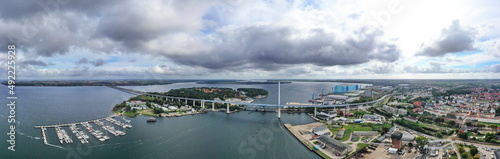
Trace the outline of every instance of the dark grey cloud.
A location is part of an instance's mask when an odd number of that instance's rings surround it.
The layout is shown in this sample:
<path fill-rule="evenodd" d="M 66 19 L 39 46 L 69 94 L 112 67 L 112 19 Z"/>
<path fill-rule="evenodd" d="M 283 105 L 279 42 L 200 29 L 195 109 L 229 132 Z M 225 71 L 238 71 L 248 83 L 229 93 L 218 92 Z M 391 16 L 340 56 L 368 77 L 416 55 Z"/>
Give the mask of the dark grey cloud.
<path fill-rule="evenodd" d="M 203 56 L 203 53 L 191 55 L 179 56 L 168 56 L 180 64 L 200 66 L 213 69 L 229 69 L 248 64 L 248 66 L 272 70 L 289 65 L 298 64 L 313 64 L 319 66 L 354 65 L 368 62 L 372 60 L 376 60 L 386 62 L 393 62 L 399 58 L 400 52 L 397 46 L 390 41 L 385 41 L 380 38 L 384 34 L 378 30 L 371 30 L 368 28 L 361 28 L 355 31 L 352 36 L 346 39 L 339 39 L 340 36 L 333 33 L 329 33 L 321 29 L 313 29 L 305 32 L 286 27 L 277 27 L 269 25 L 251 25 L 237 28 L 221 29 L 212 36 L 214 40 L 214 49 L 207 53 L 211 56 Z M 303 38 L 295 38 L 295 34 L 308 34 Z"/>
<path fill-rule="evenodd" d="M 496 73 L 500 73 L 500 64 L 495 64 L 490 66 L 490 71 Z"/>
<path fill-rule="evenodd" d="M 0 34 L 5 36 L 0 37 L 0 45 L 16 44 L 31 56 L 41 56 L 50 57 L 55 55 L 68 53 L 72 47 L 86 48 L 93 52 L 102 52 L 109 53 L 114 51 L 125 52 L 145 52 L 146 43 L 154 39 L 158 39 L 171 33 L 182 32 L 195 32 L 203 28 L 202 16 L 211 3 L 210 1 L 199 2 L 194 0 L 178 1 L 164 1 L 158 0 L 145 2 L 137 0 L 110 1 L 102 2 L 93 0 L 87 1 L 62 1 L 66 3 L 58 3 L 60 0 L 52 0 L 32 1 L 23 0 L 19 1 L 8 1 L 0 6 Z M 36 50 L 29 53 L 29 49 Z"/>
<path fill-rule="evenodd" d="M 83 58 L 79 60 L 75 63 L 78 65 L 88 64 L 92 64 L 93 66 L 98 67 L 104 65 L 106 62 L 102 59 L 98 59 L 94 61 L 90 61 L 86 58 Z"/>
<path fill-rule="evenodd" d="M 194 0 L 176 1 L 167 1 L 155 0 L 146 2 L 135 0 L 114 1 L 98 2 L 94 0 L 88 1 L 69 1 L 65 3 L 60 3 L 56 0 L 41 1 L 42 5 L 29 1 L 21 1 L 10 1 L 0 7 L 0 34 L 8 36 L 0 37 L 0 45 L 7 45 L 13 41 L 31 57 L 43 56 L 48 57 L 70 53 L 73 47 L 86 49 L 90 52 L 101 53 L 119 52 L 124 53 L 141 53 L 154 56 L 162 56 L 173 62 L 183 65 L 213 69 L 240 70 L 255 68 L 266 70 L 277 70 L 300 64 L 310 64 L 318 66 L 355 65 L 371 61 L 394 62 L 399 58 L 400 52 L 397 45 L 392 41 L 384 40 L 382 31 L 367 27 L 361 27 L 352 31 L 347 31 L 341 35 L 320 28 L 307 30 L 290 27 L 277 26 L 273 24 L 262 24 L 232 25 L 215 29 L 211 35 L 201 34 L 205 24 L 204 16 L 213 4 L 212 1 L 198 1 Z M 77 65 L 91 65 L 97 67 L 107 64 L 102 58 L 94 61 L 84 58 L 76 62 Z M 353 13 L 350 18 L 357 18 L 357 14 Z"/>
<path fill-rule="evenodd" d="M 78 64 L 87 64 L 89 62 L 87 58 L 83 58 L 79 60 L 75 63 Z"/>
<path fill-rule="evenodd" d="M 27 61 L 23 61 L 22 64 L 28 65 L 39 66 L 51 66 L 55 64 L 51 63 L 48 63 L 48 64 L 42 61 L 38 60 L 25 60 Z"/>
<path fill-rule="evenodd" d="M 450 53 L 456 53 L 464 51 L 476 50 L 473 46 L 474 42 L 475 34 L 474 30 L 460 26 L 459 21 L 455 19 L 449 27 L 442 30 L 440 35 L 438 39 L 428 44 L 423 43 L 418 53 L 417 51 L 417 55 L 435 57 L 444 55 Z"/>
<path fill-rule="evenodd" d="M 91 62 L 93 66 L 97 67 L 101 66 L 105 64 L 105 61 L 102 59 L 98 59 L 95 61 Z"/>
<path fill-rule="evenodd" d="M 96 0 L 87 0 L 83 1 L 73 0 L 42 0 L 38 1 L 26 0 L 17 0 L 3 3 L 0 6 L 0 17 L 10 20 L 15 20 L 25 18 L 31 18 L 35 15 L 44 14 L 57 11 L 73 11 L 84 12 L 96 15 L 98 15 L 103 9 L 112 7 L 118 3 L 123 2 L 122 0 L 108 0 L 104 1 Z"/>

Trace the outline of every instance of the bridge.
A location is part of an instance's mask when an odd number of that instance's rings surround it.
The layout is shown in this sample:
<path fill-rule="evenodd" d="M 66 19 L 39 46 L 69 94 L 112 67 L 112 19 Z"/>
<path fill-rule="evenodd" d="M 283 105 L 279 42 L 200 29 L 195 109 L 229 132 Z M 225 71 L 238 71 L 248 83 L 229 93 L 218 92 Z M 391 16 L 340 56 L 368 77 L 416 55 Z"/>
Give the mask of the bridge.
<path fill-rule="evenodd" d="M 226 104 L 227 108 L 226 109 L 226 113 L 230 114 L 229 107 L 231 105 L 240 105 L 260 107 L 266 107 L 277 108 L 277 113 L 278 113 L 277 117 L 280 118 L 281 116 L 281 108 L 290 107 L 298 107 L 300 108 L 315 107 L 314 114 L 316 117 L 316 108 L 329 108 L 346 107 L 368 105 L 377 103 L 392 95 L 393 94 L 389 94 L 384 96 L 374 101 L 359 103 L 342 104 L 328 105 L 280 105 L 280 82 L 278 82 L 278 104 L 267 104 L 251 103 L 235 102 L 225 101 L 213 100 L 199 99 L 183 97 L 178 97 L 161 95 L 144 92 L 123 88 L 112 86 L 109 87 L 112 88 L 129 93 L 137 95 L 143 95 L 151 97 L 160 98 L 165 98 L 165 100 L 177 100 L 179 101 L 184 100 L 186 104 L 190 101 L 192 101 L 194 107 L 196 102 L 200 102 L 203 109 L 205 109 L 205 103 L 211 103 L 211 108 L 214 112 L 215 108 L 215 103 Z"/>

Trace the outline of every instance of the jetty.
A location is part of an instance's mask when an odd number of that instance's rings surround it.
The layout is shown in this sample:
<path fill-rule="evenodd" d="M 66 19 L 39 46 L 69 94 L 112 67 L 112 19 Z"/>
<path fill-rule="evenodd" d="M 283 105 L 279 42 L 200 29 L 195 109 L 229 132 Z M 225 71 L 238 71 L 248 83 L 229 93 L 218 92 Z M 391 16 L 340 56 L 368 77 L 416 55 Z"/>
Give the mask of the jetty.
<path fill-rule="evenodd" d="M 121 136 L 127 134 L 123 131 L 117 130 L 113 127 L 115 126 L 110 126 L 109 124 L 117 126 L 123 128 L 129 128 L 133 127 L 130 124 L 123 123 L 112 118 L 117 116 L 113 115 L 108 117 L 92 120 L 80 122 L 63 124 L 48 125 L 42 126 L 34 126 L 35 129 L 41 129 L 42 134 L 42 138 L 45 145 L 55 146 L 59 147 L 60 146 L 50 144 L 47 138 L 46 132 L 47 128 L 54 128 L 56 134 L 60 143 L 61 144 L 65 143 L 70 144 L 68 143 L 73 143 L 72 135 L 66 132 L 66 130 L 62 127 L 69 127 L 73 135 L 75 135 L 78 140 L 83 144 L 89 143 L 89 136 L 85 132 L 80 130 L 76 125 L 81 125 L 97 139 L 102 142 L 111 139 L 101 131 L 92 129 L 92 126 L 88 123 L 93 123 L 102 129 L 106 131 L 111 133 L 116 136 Z M 123 120 L 128 123 L 130 122 L 130 120 L 126 120 L 123 116 Z M 107 124 L 103 123 L 106 122 Z"/>

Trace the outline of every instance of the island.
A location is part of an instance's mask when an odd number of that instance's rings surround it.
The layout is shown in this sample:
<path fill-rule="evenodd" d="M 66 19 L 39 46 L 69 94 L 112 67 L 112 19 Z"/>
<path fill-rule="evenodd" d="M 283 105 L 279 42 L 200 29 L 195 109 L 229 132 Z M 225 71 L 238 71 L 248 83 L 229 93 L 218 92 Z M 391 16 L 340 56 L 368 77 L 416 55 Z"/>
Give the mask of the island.
<path fill-rule="evenodd" d="M 161 98 L 149 97 L 145 95 L 139 95 L 134 97 L 133 97 L 128 100 L 114 106 L 113 111 L 115 114 L 133 117 L 137 115 L 156 116 L 170 117 L 193 114 L 204 113 L 205 111 L 198 100 L 193 103 L 191 101 L 187 102 L 184 100 L 166 100 Z M 184 97 L 189 98 L 210 100 L 225 101 L 248 103 L 252 103 L 254 98 L 264 98 L 268 96 L 268 91 L 264 89 L 254 88 L 240 88 L 236 89 L 228 88 L 204 87 L 193 87 L 191 88 L 187 88 L 173 89 L 167 92 L 152 92 L 149 94 L 177 97 Z M 226 109 L 223 103 L 214 103 L 214 107 L 218 109 Z M 242 108 L 234 105 L 229 107 L 231 111 L 243 109 Z"/>

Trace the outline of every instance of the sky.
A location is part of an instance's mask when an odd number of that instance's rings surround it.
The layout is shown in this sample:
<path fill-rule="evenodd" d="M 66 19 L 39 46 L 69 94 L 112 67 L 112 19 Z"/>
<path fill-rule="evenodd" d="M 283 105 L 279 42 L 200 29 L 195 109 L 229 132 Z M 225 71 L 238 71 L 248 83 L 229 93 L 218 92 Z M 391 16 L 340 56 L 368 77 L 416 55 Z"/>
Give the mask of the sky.
<path fill-rule="evenodd" d="M 161 0 L 109 0 L 105 1 L 91 0 L 80 1 L 72 0 L 18 0 L 2 2 L 0 10 L 0 46 L 16 45 L 16 74 L 19 80 L 159 79 L 374 79 L 500 79 L 500 0 L 461 1 L 453 0 L 347 0 L 343 1 L 327 0 Z M 0 54 L 0 75 L 7 77 L 7 53 Z"/>

